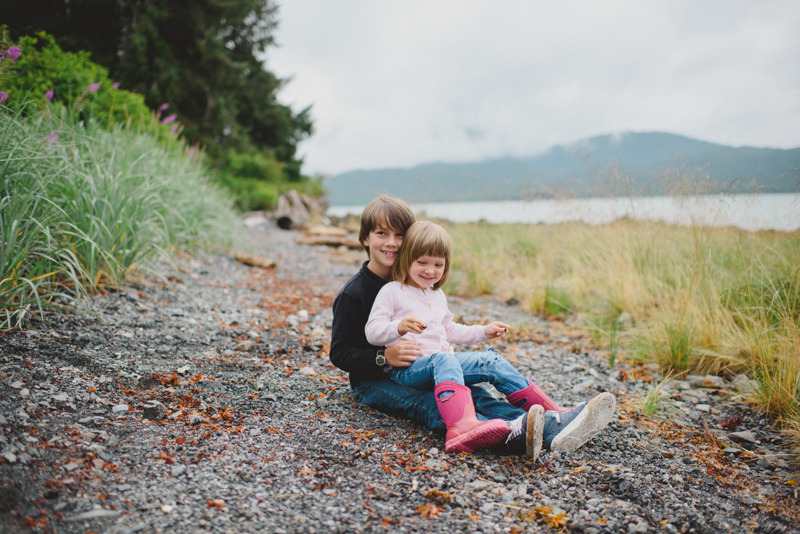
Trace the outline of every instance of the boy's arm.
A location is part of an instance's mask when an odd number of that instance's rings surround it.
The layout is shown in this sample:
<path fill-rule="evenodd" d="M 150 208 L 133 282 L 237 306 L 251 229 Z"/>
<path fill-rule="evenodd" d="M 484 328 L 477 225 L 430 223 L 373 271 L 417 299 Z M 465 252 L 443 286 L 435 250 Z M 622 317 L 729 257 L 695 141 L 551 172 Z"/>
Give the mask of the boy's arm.
<path fill-rule="evenodd" d="M 401 320 L 391 320 L 394 313 L 394 295 L 390 289 L 391 286 L 388 285 L 383 287 L 375 299 L 365 329 L 365 334 L 369 343 L 378 346 L 386 346 L 394 343 L 401 337 L 398 326 Z"/>
<path fill-rule="evenodd" d="M 330 357 L 331 362 L 339 368 L 349 373 L 359 370 L 363 370 L 376 366 L 375 360 L 378 348 L 367 347 L 363 335 L 363 325 L 365 320 L 362 316 L 362 304 L 349 295 L 341 293 L 334 302 L 333 309 L 334 313 L 332 327 Z"/>

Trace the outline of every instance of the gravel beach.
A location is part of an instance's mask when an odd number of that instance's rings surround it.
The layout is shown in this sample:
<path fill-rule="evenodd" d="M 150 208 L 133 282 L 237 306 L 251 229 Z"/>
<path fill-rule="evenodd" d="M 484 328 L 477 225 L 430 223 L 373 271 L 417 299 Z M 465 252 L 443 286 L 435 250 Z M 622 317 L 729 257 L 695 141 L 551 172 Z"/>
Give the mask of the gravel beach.
<path fill-rule="evenodd" d="M 499 457 L 488 452 L 454 455 L 444 454 L 444 441 L 417 424 L 386 416 L 355 402 L 345 375 L 328 361 L 333 297 L 366 257 L 363 252 L 296 244 L 297 233 L 266 224 L 251 230 L 259 254 L 277 261 L 275 270 L 250 267 L 222 254 L 180 259 L 160 271 L 161 278 L 93 298 L 86 310 L 47 316 L 47 324 L 36 322 L 28 330 L 0 334 L 0 532 L 131 533 L 514 532 L 566 531 L 588 533 L 684 532 L 800 532 L 800 501 L 785 437 L 735 394 L 747 379 L 693 376 L 672 383 L 661 419 L 647 419 L 636 412 L 636 403 L 660 377 L 656 368 L 631 366 L 621 355 L 610 368 L 610 355 L 593 347 L 586 327 L 576 318 L 564 320 L 529 315 L 518 307 L 493 298 L 450 298 L 451 308 L 467 324 L 499 319 L 516 326 L 509 339 L 488 343 L 563 405 L 575 404 L 605 390 L 616 394 L 618 410 L 607 430 L 573 454 L 543 453 L 536 465 L 522 457 Z"/>

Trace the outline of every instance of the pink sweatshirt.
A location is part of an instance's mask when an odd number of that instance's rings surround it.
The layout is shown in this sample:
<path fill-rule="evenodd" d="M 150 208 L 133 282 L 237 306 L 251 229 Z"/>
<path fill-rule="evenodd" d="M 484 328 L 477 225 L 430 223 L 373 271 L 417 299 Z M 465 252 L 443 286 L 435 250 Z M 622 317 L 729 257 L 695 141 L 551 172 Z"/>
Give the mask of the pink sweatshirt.
<path fill-rule="evenodd" d="M 448 342 L 467 344 L 478 343 L 487 339 L 483 325 L 469 326 L 453 322 L 453 314 L 449 311 L 445 294 L 440 290 L 424 290 L 407 285 L 402 285 L 398 282 L 389 282 L 380 290 L 374 302 L 365 330 L 367 339 L 371 344 L 379 346 L 391 346 L 403 339 L 416 343 L 426 356 L 437 352 L 454 353 L 454 349 Z M 399 322 L 406 316 L 413 316 L 427 326 L 421 334 L 409 333 L 401 337 L 398 331 Z"/>

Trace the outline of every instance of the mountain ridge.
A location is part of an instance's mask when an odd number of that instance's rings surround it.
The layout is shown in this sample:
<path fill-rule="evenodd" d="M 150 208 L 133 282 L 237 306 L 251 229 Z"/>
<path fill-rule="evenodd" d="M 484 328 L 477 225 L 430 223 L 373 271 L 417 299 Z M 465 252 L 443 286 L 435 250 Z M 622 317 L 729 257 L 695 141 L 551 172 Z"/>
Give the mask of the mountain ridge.
<path fill-rule="evenodd" d="M 621 134 L 608 134 L 582 139 L 572 144 L 556 145 L 538 155 L 526 157 L 505 157 L 469 162 L 431 162 L 412 167 L 348 171 L 325 180 L 331 205 L 363 204 L 381 193 L 387 193 L 413 203 L 519 199 L 540 196 L 612 196 L 620 194 L 652 195 L 674 193 L 674 187 L 690 187 L 694 193 L 718 192 L 722 190 L 745 191 L 761 188 L 766 192 L 794 192 L 798 190 L 798 171 L 800 167 L 800 148 L 784 149 L 728 146 L 663 132 L 628 132 Z"/>

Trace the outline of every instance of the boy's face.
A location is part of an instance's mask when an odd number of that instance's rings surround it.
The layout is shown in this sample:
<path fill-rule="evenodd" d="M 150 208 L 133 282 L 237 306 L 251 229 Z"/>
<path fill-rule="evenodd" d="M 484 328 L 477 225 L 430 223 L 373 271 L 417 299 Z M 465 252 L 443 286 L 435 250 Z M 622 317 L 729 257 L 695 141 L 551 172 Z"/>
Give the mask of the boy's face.
<path fill-rule="evenodd" d="M 369 249 L 370 264 L 374 263 L 376 267 L 380 267 L 391 270 L 404 237 L 404 233 L 396 230 L 379 226 L 369 233 L 363 244 Z"/>

